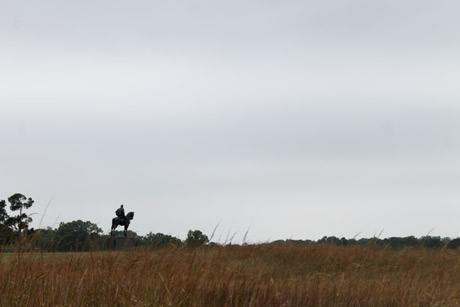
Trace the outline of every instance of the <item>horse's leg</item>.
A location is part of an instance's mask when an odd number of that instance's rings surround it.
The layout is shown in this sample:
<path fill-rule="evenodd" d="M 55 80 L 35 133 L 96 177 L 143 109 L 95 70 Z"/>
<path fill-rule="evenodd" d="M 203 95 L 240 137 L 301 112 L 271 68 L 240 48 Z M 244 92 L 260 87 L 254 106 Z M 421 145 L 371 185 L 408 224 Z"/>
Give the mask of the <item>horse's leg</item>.
<path fill-rule="evenodd" d="M 128 226 L 126 224 L 124 227 L 124 236 L 127 237 L 127 230 Z"/>

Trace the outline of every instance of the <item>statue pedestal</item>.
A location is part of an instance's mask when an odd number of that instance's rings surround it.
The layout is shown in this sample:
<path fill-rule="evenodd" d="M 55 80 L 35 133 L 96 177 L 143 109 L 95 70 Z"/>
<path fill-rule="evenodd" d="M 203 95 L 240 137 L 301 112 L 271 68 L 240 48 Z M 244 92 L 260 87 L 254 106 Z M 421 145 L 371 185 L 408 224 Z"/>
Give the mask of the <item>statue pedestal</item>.
<path fill-rule="evenodd" d="M 130 250 L 134 247 L 134 241 L 132 237 L 117 236 L 115 237 L 110 237 L 108 240 L 108 248 L 111 250 L 121 251 Z"/>

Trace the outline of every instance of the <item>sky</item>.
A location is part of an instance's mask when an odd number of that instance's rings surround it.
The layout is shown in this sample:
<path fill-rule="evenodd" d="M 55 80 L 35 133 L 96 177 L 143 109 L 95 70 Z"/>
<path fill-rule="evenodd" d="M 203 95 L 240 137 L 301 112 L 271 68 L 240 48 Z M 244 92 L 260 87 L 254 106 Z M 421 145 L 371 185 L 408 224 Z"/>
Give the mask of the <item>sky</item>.
<path fill-rule="evenodd" d="M 130 228 L 141 235 L 160 232 L 184 239 L 189 229 L 199 229 L 218 242 L 265 242 L 280 239 L 316 239 L 331 235 L 348 238 L 435 235 L 445 237 L 460 237 L 460 155 L 460 93 L 458 87 L 460 76 L 459 3 L 455 1 L 338 1 L 255 0 L 243 1 L 52 1 L 0 0 L 0 200 L 18 192 L 36 200 L 31 210 L 34 227 L 58 227 L 60 223 L 79 219 L 96 223 L 107 233 L 116 209 L 123 203 L 126 211 L 136 212 Z"/>

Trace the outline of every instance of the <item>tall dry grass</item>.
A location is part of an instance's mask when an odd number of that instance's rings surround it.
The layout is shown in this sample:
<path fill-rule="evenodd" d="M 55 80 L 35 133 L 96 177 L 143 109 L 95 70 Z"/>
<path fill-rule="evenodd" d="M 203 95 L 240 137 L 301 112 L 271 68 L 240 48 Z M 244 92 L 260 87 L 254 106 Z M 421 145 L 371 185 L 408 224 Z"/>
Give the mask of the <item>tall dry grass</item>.
<path fill-rule="evenodd" d="M 263 244 L 251 246 L 229 246 L 203 247 L 194 249 L 180 248 L 170 248 L 154 250 L 138 249 L 127 252 L 49 253 L 30 253 L 2 254 L 0 268 L 0 306 L 7 306 L 460 306 L 460 255 L 457 251 L 447 250 L 406 249 L 398 251 L 358 247 L 283 245 Z"/>

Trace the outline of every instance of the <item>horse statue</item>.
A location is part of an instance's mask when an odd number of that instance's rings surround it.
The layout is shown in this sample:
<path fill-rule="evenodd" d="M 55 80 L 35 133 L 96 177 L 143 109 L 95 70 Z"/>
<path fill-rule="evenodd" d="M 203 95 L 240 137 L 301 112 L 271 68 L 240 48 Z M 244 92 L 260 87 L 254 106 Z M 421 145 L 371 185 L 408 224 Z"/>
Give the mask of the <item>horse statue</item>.
<path fill-rule="evenodd" d="M 125 217 L 124 219 L 120 217 L 116 217 L 112 219 L 111 235 L 113 236 L 114 234 L 115 229 L 120 225 L 124 226 L 124 234 L 125 238 L 127 235 L 127 231 L 130 224 L 130 222 L 133 218 L 134 216 L 134 212 L 129 212 Z"/>

